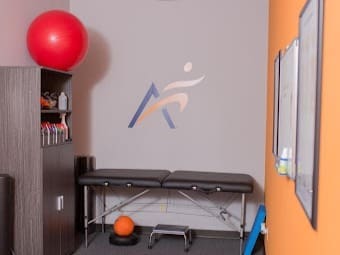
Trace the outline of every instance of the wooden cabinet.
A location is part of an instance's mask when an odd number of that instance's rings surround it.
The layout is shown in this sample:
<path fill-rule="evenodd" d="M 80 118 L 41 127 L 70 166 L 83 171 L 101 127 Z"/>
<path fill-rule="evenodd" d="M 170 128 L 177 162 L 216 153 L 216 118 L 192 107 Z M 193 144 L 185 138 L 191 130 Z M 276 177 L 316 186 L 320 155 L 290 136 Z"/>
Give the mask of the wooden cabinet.
<path fill-rule="evenodd" d="M 72 144 L 67 144 L 60 146 L 48 146 L 43 149 L 43 205 L 43 232 L 44 254 L 52 255 L 67 254 L 71 254 L 74 248 L 74 216 L 73 165 Z"/>
<path fill-rule="evenodd" d="M 14 251 L 16 255 L 65 255 L 72 254 L 74 247 L 74 159 L 72 140 L 72 99 L 71 82 L 72 74 L 38 67 L 0 67 L 0 173 L 6 173 L 14 178 L 15 195 L 14 210 Z M 42 121 L 48 121 L 54 123 L 60 123 L 60 113 L 65 113 L 70 139 L 56 144 L 42 146 L 40 126 Z M 68 111 L 59 111 L 55 109 L 48 109 L 42 110 L 40 104 L 40 96 L 47 91 L 59 94 L 63 91 L 68 97 Z"/>

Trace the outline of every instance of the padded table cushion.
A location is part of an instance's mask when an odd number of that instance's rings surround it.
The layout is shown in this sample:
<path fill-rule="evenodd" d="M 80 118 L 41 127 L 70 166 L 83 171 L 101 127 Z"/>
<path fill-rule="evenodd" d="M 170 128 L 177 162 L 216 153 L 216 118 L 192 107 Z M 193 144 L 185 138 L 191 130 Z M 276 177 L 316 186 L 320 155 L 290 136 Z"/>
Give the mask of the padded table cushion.
<path fill-rule="evenodd" d="M 198 190 L 211 191 L 215 191 L 219 188 L 219 191 L 241 193 L 251 193 L 253 190 L 253 179 L 250 175 L 244 174 L 213 172 L 186 171 L 185 171 L 179 170 L 175 171 L 165 178 L 162 185 L 164 188 L 175 189 L 181 189 L 192 190 L 196 188 Z"/>
<path fill-rule="evenodd" d="M 99 169 L 94 171 L 86 173 L 78 177 L 78 183 L 82 185 L 100 185 L 123 186 L 144 187 L 155 187 L 153 188 L 161 187 L 161 184 L 164 178 L 170 174 L 170 171 L 166 170 L 161 170 L 139 169 Z"/>

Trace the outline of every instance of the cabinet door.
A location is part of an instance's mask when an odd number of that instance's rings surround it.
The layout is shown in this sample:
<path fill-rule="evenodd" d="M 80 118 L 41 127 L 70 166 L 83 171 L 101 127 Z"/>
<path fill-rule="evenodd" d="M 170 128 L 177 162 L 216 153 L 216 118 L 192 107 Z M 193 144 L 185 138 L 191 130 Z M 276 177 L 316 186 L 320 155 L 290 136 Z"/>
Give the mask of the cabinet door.
<path fill-rule="evenodd" d="M 59 163 L 60 167 L 60 171 L 59 171 L 61 179 L 60 182 L 60 193 L 62 193 L 64 198 L 64 204 L 63 209 L 60 220 L 61 226 L 61 255 L 67 255 L 71 254 L 74 250 L 75 245 L 74 241 L 75 237 L 75 208 L 74 185 L 75 185 L 74 178 L 74 159 L 73 148 L 72 144 L 66 144 L 61 146 L 64 148 L 60 151 L 60 161 Z"/>
<path fill-rule="evenodd" d="M 71 254 L 74 250 L 74 216 L 74 166 L 74 160 L 72 144 L 63 144 L 63 145 L 44 147 L 43 150 L 43 171 L 44 175 L 43 179 L 44 193 L 44 203 L 43 207 L 44 215 L 44 254 L 49 255 L 66 255 Z"/>
<path fill-rule="evenodd" d="M 60 212 L 57 211 L 58 201 L 57 199 L 60 194 L 58 193 L 60 180 L 59 171 L 59 163 L 58 146 L 51 146 L 43 148 L 43 247 L 45 255 L 60 255 L 60 216 Z"/>

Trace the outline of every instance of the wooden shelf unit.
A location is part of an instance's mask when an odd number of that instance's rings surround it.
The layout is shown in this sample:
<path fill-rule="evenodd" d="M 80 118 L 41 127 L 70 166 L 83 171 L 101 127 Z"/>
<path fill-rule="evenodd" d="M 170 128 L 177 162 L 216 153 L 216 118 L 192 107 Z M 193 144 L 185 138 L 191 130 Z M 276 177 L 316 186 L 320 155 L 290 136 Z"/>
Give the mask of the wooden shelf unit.
<path fill-rule="evenodd" d="M 74 250 L 74 158 L 72 141 L 54 146 L 41 147 L 40 121 L 60 122 L 59 113 L 66 113 L 70 136 L 72 137 L 72 88 L 71 84 L 72 74 L 41 67 L 2 67 L 0 69 L 0 85 L 1 89 L 0 100 L 0 173 L 5 173 L 14 178 L 14 245 L 13 249 L 16 255 L 70 255 Z M 59 93 L 63 90 L 68 97 L 68 111 L 46 110 L 41 110 L 40 103 L 40 96 L 47 91 Z M 58 208 L 58 200 L 63 197 L 63 208 Z"/>

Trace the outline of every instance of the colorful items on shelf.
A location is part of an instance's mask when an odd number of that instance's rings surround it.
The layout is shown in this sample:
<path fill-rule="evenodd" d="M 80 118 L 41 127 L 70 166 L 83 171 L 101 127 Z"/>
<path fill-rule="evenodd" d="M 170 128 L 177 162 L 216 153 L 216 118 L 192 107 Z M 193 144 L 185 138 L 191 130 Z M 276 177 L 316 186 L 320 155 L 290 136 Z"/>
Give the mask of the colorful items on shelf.
<path fill-rule="evenodd" d="M 69 138 L 68 125 L 67 127 L 66 120 L 66 113 L 62 113 L 61 115 L 60 113 L 61 123 L 60 123 L 61 125 L 64 129 L 65 140 L 68 140 Z"/>
<path fill-rule="evenodd" d="M 45 92 L 44 92 L 40 98 L 40 101 L 41 109 L 50 109 L 50 110 L 54 109 L 56 110 L 57 109 L 61 111 L 67 111 L 68 109 L 68 99 L 65 93 L 63 92 L 60 93 L 58 97 L 58 95 L 57 92 L 53 92 L 51 93 L 47 91 Z"/>
<path fill-rule="evenodd" d="M 57 104 L 58 97 L 56 93 L 51 93 L 47 91 L 45 92 L 44 92 L 40 99 L 40 104 L 42 109 L 52 109 L 56 108 Z"/>
<path fill-rule="evenodd" d="M 41 125 L 41 142 L 42 146 L 54 145 L 59 144 L 65 143 L 69 139 L 68 134 L 68 128 L 66 124 L 67 123 L 58 123 L 42 122 Z"/>

